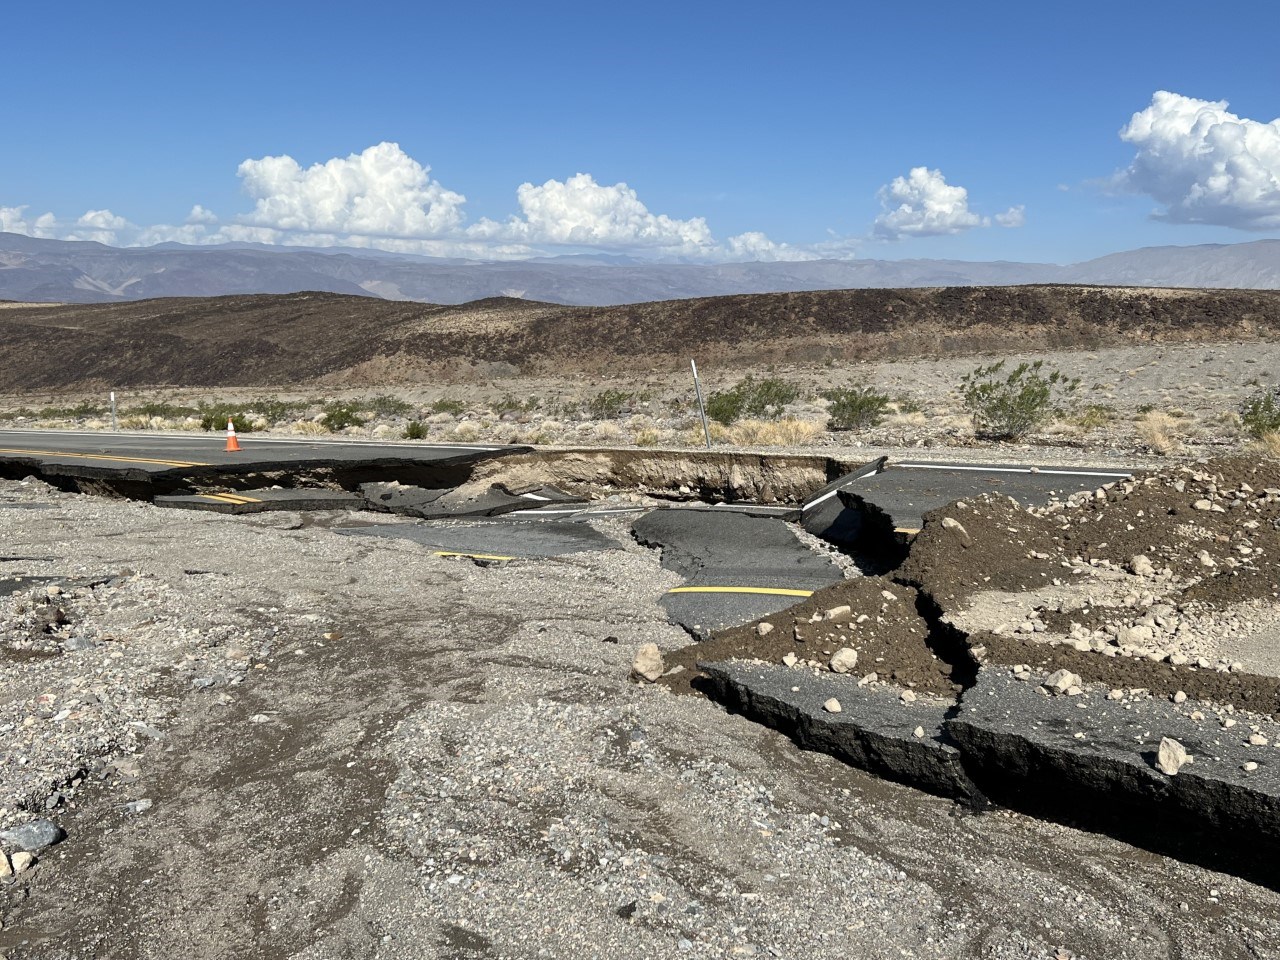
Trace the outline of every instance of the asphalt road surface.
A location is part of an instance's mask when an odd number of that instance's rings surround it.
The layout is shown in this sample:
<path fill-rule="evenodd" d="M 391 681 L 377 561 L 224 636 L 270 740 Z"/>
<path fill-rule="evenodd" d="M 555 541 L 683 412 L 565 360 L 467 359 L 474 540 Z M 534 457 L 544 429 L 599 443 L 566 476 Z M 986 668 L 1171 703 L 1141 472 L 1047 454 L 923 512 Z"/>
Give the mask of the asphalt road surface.
<path fill-rule="evenodd" d="M 225 435 L 220 432 L 177 435 L 62 431 L 0 430 L 0 466 L 11 464 L 28 467 L 45 474 L 92 477 L 114 475 L 143 478 L 171 475 L 194 476 L 228 471 L 237 473 L 333 465 L 350 466 L 393 464 L 458 465 L 532 450 L 528 447 L 508 445 L 397 444 L 369 441 L 327 440 L 297 440 L 240 436 L 240 452 L 227 452 Z"/>

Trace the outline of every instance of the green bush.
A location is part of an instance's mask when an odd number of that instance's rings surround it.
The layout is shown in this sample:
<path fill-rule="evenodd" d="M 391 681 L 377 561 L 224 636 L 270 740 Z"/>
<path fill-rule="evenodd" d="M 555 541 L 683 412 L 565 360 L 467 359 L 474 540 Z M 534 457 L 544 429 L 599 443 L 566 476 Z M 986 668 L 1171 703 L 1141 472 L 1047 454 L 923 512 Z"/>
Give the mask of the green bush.
<path fill-rule="evenodd" d="M 585 408 L 591 419 L 600 420 L 614 419 L 620 416 L 633 400 L 633 395 L 628 392 L 612 389 L 607 389 L 585 402 Z"/>
<path fill-rule="evenodd" d="M 249 433 L 254 431 L 248 407 L 243 405 L 235 405 L 225 402 L 202 402 L 198 406 L 197 412 L 200 417 L 200 427 L 206 431 L 220 431 L 226 429 L 228 420 L 234 422 L 237 433 Z"/>
<path fill-rule="evenodd" d="M 783 407 L 798 400 L 803 395 L 799 386 L 777 378 L 768 378 L 758 381 L 749 376 L 729 390 L 714 392 L 706 399 L 706 412 L 709 417 L 727 426 L 742 418 L 775 419 L 779 417 Z"/>
<path fill-rule="evenodd" d="M 39 411 L 38 416 L 42 419 L 86 419 L 104 416 L 108 411 L 108 407 L 87 401 L 67 407 L 48 407 Z"/>
<path fill-rule="evenodd" d="M 892 401 L 900 414 L 909 414 L 922 412 L 924 408 L 922 403 L 918 400 L 906 394 L 901 394 Z"/>
<path fill-rule="evenodd" d="M 412 420 L 407 424 L 403 433 L 403 438 L 409 440 L 424 440 L 428 435 L 428 429 L 420 420 Z"/>
<path fill-rule="evenodd" d="M 1259 438 L 1266 434 L 1280 432 L 1280 388 L 1271 388 L 1255 394 L 1242 403 L 1239 410 L 1241 424 L 1250 435 Z"/>
<path fill-rule="evenodd" d="M 331 400 L 324 403 L 324 413 L 320 422 L 329 432 L 338 432 L 348 427 L 365 425 L 365 418 L 361 415 L 359 402 Z"/>
<path fill-rule="evenodd" d="M 1021 438 L 1044 423 L 1055 413 L 1055 402 L 1074 393 L 1081 381 L 1068 378 L 1056 370 L 1045 374 L 1043 361 L 1020 364 L 1007 375 L 1003 374 L 1004 360 L 979 368 L 961 378 L 961 389 L 965 408 L 972 415 L 976 434 L 995 438 Z"/>
<path fill-rule="evenodd" d="M 433 402 L 430 408 L 432 413 L 442 413 L 449 414 L 456 417 L 466 412 L 467 408 L 467 404 L 463 401 L 451 398 L 442 398 Z"/>
<path fill-rule="evenodd" d="M 263 420 L 273 424 L 283 421 L 295 419 L 305 412 L 312 404 L 306 400 L 285 400 L 274 397 L 260 397 L 249 401 L 247 405 L 248 410 L 259 415 Z"/>
<path fill-rule="evenodd" d="M 1088 404 L 1074 418 L 1075 424 L 1086 431 L 1100 428 L 1116 420 L 1118 416 L 1114 407 L 1104 404 Z"/>
<path fill-rule="evenodd" d="M 835 430 L 866 429 L 879 425 L 883 421 L 890 398 L 867 387 L 833 388 L 820 394 L 830 402 L 828 427 Z"/>
<path fill-rule="evenodd" d="M 175 404 L 165 401 L 148 401 L 120 410 L 120 416 L 160 417 L 166 419 L 179 419 L 198 414 L 196 408 L 188 406 Z"/>
<path fill-rule="evenodd" d="M 415 406 L 399 398 L 389 395 L 381 395 L 361 402 L 362 406 L 376 416 L 381 418 L 404 417 L 414 412 Z"/>

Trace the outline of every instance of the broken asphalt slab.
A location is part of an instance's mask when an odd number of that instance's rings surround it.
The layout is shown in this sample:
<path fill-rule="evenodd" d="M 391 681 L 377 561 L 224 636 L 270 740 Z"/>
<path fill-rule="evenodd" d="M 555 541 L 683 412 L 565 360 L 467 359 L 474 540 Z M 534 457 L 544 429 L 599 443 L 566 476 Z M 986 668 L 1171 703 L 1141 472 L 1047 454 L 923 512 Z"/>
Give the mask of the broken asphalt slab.
<path fill-rule="evenodd" d="M 548 521 L 536 523 L 511 522 L 498 524 L 481 521 L 430 523 L 417 522 L 372 524 L 367 526 L 337 527 L 333 530 L 340 535 L 395 538 L 413 541 L 440 555 L 455 555 L 487 560 L 526 559 L 561 556 L 581 552 L 618 549 L 617 542 L 588 525 L 569 521 Z"/>
<path fill-rule="evenodd" d="M 684 585 L 666 593 L 661 601 L 671 620 L 700 636 L 716 629 L 750 622 L 798 603 L 816 591 L 844 580 L 842 570 L 829 558 L 813 551 L 781 520 L 725 512 L 673 509 L 653 511 L 637 519 L 632 526 L 633 535 L 640 544 L 662 550 L 662 566 L 686 579 Z"/>
<path fill-rule="evenodd" d="M 736 712 L 787 735 L 801 747 L 826 753 L 864 771 L 938 795 L 977 805 L 985 803 L 982 793 L 966 774 L 960 753 L 943 727 L 951 703 L 932 699 L 903 703 L 900 689 L 875 685 L 860 686 L 854 677 L 819 673 L 811 669 L 739 661 L 697 664 L 707 677 L 710 696 Z M 823 705 L 833 698 L 840 703 L 840 712 L 829 712 Z"/>
<path fill-rule="evenodd" d="M 297 489 L 269 489 L 183 495 L 156 496 L 153 502 L 159 507 L 205 511 L 236 515 L 276 511 L 361 510 L 368 509 L 368 502 L 362 495 L 341 491 L 322 489 L 301 488 Z"/>
<path fill-rule="evenodd" d="M 965 770 L 993 801 L 1036 816 L 1044 816 L 1102 832 L 1157 851 L 1241 875 L 1274 888 L 1280 885 L 1280 753 L 1275 746 L 1280 724 L 1257 718 L 1225 727 L 1211 707 L 1188 700 L 1180 704 L 1154 699 L 1109 700 L 1104 689 L 1089 686 L 1078 696 L 1051 695 L 1036 682 L 1019 680 L 1003 669 L 983 669 L 943 728 L 960 751 Z M 1154 760 L 1164 737 L 1179 741 L 1194 759 L 1173 776 L 1158 771 Z"/>

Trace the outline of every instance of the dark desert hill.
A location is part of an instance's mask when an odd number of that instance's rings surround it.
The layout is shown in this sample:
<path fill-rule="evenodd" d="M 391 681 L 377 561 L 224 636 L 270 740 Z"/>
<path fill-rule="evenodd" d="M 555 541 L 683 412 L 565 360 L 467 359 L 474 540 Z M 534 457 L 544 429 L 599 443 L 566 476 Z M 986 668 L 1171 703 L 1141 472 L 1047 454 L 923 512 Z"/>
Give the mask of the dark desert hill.
<path fill-rule="evenodd" d="M 362 385 L 420 382 L 428 378 L 464 379 L 491 373 L 562 374 L 672 370 L 693 357 L 729 368 L 781 362 L 844 361 L 1090 347 L 1153 341 L 1236 340 L 1280 335 L 1280 291 L 1027 286 L 847 290 L 730 296 L 601 307 L 569 307 L 510 298 L 490 298 L 452 307 L 322 293 L 237 296 L 62 305 L 0 303 L 0 391 L 13 392 L 89 387 Z"/>

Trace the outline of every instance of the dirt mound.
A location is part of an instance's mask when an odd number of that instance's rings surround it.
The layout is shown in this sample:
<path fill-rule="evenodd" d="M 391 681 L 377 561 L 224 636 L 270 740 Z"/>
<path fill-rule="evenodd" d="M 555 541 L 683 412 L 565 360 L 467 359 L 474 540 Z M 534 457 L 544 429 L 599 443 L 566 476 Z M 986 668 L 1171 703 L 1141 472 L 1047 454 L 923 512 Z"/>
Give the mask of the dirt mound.
<path fill-rule="evenodd" d="M 845 646 L 857 651 L 857 664 L 850 672 L 872 683 L 882 681 L 949 698 L 962 688 L 954 668 L 930 647 L 930 626 L 916 610 L 917 593 L 912 589 L 877 576 L 847 581 L 819 591 L 803 603 L 759 621 L 770 625 L 769 633 L 760 635 L 757 623 L 721 631 L 708 640 L 681 649 L 666 657 L 668 668 L 680 666 L 685 669 L 660 681 L 679 692 L 692 692 L 703 675 L 696 664 L 732 660 L 760 660 L 776 664 L 790 653 L 800 662 L 826 670 L 833 654 Z"/>
<path fill-rule="evenodd" d="M 1055 286 L 987 288 L 874 289 L 731 296 L 601 307 L 569 307 L 501 297 L 450 307 L 317 292 L 152 300 L 103 304 L 42 305 L 0 311 L 0 331 L 9 361 L 0 372 L 0 390 L 165 386 L 242 386 L 416 382 L 425 376 L 465 379 L 495 364 L 524 374 L 627 373 L 674 369 L 685 364 L 692 348 L 708 362 L 735 369 L 780 362 L 860 361 L 1018 350 L 1084 348 L 1155 341 L 1243 340 L 1280 334 L 1280 291 L 1164 290 Z"/>

